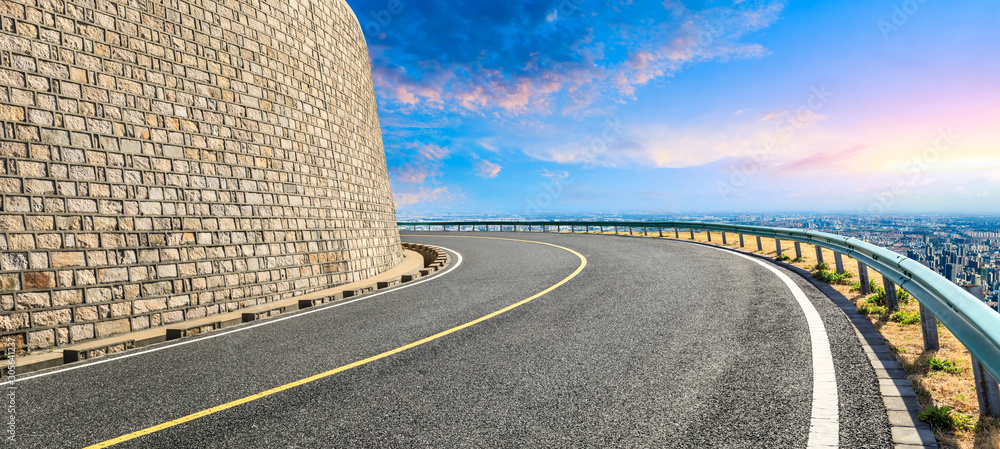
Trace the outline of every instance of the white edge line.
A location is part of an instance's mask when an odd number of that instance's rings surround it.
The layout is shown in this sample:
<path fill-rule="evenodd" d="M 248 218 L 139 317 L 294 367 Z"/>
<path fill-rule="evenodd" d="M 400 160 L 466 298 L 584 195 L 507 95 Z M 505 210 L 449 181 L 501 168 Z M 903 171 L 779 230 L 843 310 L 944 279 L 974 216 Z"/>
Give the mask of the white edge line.
<path fill-rule="evenodd" d="M 775 267 L 757 258 L 724 248 L 702 245 L 707 247 L 736 255 L 752 261 L 768 269 L 784 282 L 794 296 L 805 316 L 810 335 L 813 378 L 813 393 L 810 428 L 807 448 L 839 448 L 839 399 L 832 353 L 827 332 L 821 317 L 815 307 L 802 290 L 790 277 Z"/>
<path fill-rule="evenodd" d="M 29 380 L 110 362 L 117 361 L 136 356 L 144 355 L 163 350 L 170 349 L 227 335 L 287 320 L 296 318 L 365 300 L 437 279 L 451 272 L 462 264 L 463 258 L 459 252 L 442 246 L 432 245 L 453 253 L 457 256 L 457 261 L 445 271 L 415 282 L 410 282 L 394 288 L 365 295 L 359 298 L 342 302 L 329 303 L 324 305 L 311 307 L 306 310 L 267 320 L 247 326 L 243 326 L 227 331 L 207 334 L 203 337 L 196 337 L 148 349 L 140 349 L 135 352 L 122 355 L 102 358 L 91 362 L 87 362 L 32 375 L 19 376 L 12 382 L 7 381 L 1 384 L 10 384 Z"/>

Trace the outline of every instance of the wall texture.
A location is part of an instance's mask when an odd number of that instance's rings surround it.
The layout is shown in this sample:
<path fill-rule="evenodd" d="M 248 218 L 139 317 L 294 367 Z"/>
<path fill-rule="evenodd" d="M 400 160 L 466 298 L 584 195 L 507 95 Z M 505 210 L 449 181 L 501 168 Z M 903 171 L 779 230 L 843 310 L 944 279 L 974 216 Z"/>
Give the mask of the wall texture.
<path fill-rule="evenodd" d="M 285 298 L 374 275 L 395 265 L 402 257 L 387 172 L 367 50 L 360 26 L 344 0 L 0 0 L 0 318 L 0 334 L 21 337 L 31 349 L 80 341 L 191 319 Z"/>

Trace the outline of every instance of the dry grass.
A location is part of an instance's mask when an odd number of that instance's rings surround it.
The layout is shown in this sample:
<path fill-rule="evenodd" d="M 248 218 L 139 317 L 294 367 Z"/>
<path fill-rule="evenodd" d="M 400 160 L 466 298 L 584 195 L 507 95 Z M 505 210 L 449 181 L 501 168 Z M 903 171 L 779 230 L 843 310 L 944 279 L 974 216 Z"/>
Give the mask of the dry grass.
<path fill-rule="evenodd" d="M 916 390 L 921 407 L 936 406 L 949 406 L 956 412 L 979 418 L 979 409 L 974 385 L 970 354 L 958 340 L 945 328 L 939 324 L 938 331 L 941 349 L 934 351 L 924 351 L 920 324 L 902 324 L 890 321 L 887 315 L 868 315 L 894 352 L 898 361 L 903 365 Z M 1000 420 L 981 419 L 975 431 L 960 431 L 936 430 L 935 434 L 941 448 L 978 449 L 1000 449 Z M 745 235 L 742 249 L 774 258 L 778 256 L 775 239 L 761 238 L 761 249 L 758 250 L 756 236 Z M 800 244 L 801 258 L 791 263 L 815 274 L 817 262 L 816 249 L 813 245 Z M 931 370 L 927 362 L 932 358 L 954 361 L 961 370 L 957 374 Z M 857 306 L 862 305 L 873 295 L 863 295 L 846 285 L 832 285 Z M 843 257 L 844 269 L 854 274 L 853 280 L 857 281 L 859 272 L 857 260 Z M 793 259 L 797 258 L 794 242 L 782 241 L 782 253 Z M 833 270 L 837 270 L 833 251 L 822 249 L 823 259 Z M 919 314 L 919 306 L 916 301 L 912 300 L 901 305 L 901 310 Z M 739 235 L 727 233 L 727 246 L 739 248 Z M 884 289 L 883 277 L 869 268 L 869 278 Z M 710 236 L 712 244 L 723 246 L 722 233 L 712 232 Z M 697 232 L 694 241 L 709 243 L 709 233 Z M 690 240 L 690 232 L 680 231 L 680 240 Z M 664 230 L 664 238 L 674 239 L 675 232 Z M 658 236 L 657 232 L 649 235 Z"/>

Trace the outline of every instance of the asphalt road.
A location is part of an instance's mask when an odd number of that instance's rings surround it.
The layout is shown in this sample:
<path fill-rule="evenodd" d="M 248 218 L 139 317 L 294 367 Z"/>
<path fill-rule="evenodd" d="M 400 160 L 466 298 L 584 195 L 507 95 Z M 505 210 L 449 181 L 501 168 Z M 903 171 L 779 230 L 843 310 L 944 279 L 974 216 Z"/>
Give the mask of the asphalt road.
<path fill-rule="evenodd" d="M 803 311 L 788 288 L 774 274 L 753 261 L 725 251 L 687 243 L 627 237 L 515 233 L 454 233 L 420 236 L 404 232 L 404 240 L 441 246 L 461 254 L 461 266 L 425 282 L 342 306 L 211 338 L 200 337 L 125 358 L 17 382 L 17 447 L 83 447 L 154 426 L 376 355 L 458 326 L 539 293 L 566 278 L 582 264 L 580 258 L 565 250 L 535 243 L 465 237 L 497 237 L 548 242 L 577 251 L 588 259 L 582 273 L 541 297 L 498 316 L 405 351 L 357 367 L 122 443 L 127 447 L 806 447 L 813 390 L 810 336 Z M 890 435 L 875 376 L 845 315 L 807 281 L 788 271 L 818 311 L 828 332 L 836 373 L 841 447 L 891 447 Z"/>

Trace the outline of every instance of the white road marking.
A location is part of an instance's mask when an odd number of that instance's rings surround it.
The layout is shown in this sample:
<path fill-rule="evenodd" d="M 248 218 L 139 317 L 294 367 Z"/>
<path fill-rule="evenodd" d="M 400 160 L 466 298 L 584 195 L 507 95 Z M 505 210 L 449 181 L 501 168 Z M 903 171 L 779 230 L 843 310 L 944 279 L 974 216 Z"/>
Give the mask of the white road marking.
<path fill-rule="evenodd" d="M 756 258 L 730 250 L 708 246 L 711 248 L 737 255 L 752 261 L 768 269 L 784 282 L 791 292 L 805 315 L 811 339 L 811 349 L 813 365 L 813 395 L 810 428 L 807 448 L 839 448 L 839 399 L 832 353 L 827 332 L 820 315 L 801 288 L 787 275 L 773 266 Z"/>
<path fill-rule="evenodd" d="M 438 248 L 451 252 L 457 256 L 457 261 L 445 271 L 437 275 L 413 282 L 407 283 L 387 290 L 365 295 L 357 299 L 341 302 L 332 303 L 311 307 L 307 310 L 267 320 L 254 324 L 216 333 L 209 333 L 202 337 L 194 337 L 148 349 L 140 349 L 136 352 L 129 353 L 118 356 L 111 356 L 98 359 L 91 362 L 85 362 L 33 375 L 18 376 L 14 382 L 20 382 L 87 367 L 121 360 L 133 357 L 144 355 L 163 350 L 170 349 L 227 335 L 291 319 L 369 299 L 437 279 L 451 272 L 462 264 L 463 258 L 457 251 L 434 245 Z"/>

